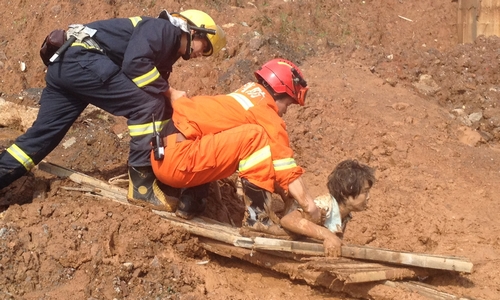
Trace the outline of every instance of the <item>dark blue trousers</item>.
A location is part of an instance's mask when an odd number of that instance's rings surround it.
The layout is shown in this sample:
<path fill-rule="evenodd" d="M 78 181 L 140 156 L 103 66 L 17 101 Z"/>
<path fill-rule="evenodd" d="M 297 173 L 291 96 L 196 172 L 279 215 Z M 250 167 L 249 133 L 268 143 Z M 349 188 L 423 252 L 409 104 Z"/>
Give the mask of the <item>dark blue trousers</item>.
<path fill-rule="evenodd" d="M 49 66 L 46 75 L 46 87 L 41 94 L 40 109 L 36 120 L 26 132 L 15 140 L 14 144 L 32 160 L 33 166 L 37 164 L 51 152 L 61 141 L 71 126 L 88 104 L 92 104 L 116 116 L 123 116 L 127 118 L 129 126 L 151 123 L 154 112 L 156 121 L 163 121 L 171 118 L 172 111 L 170 103 L 162 94 L 152 94 L 145 92 L 121 72 L 120 68 L 105 55 L 99 52 L 89 51 L 79 47 L 70 47 L 63 56 Z M 136 167 L 150 166 L 151 133 L 131 137 L 128 165 Z M 29 166 L 24 165 L 9 152 L 5 151 L 0 156 L 0 189 L 6 186 L 29 171 Z"/>

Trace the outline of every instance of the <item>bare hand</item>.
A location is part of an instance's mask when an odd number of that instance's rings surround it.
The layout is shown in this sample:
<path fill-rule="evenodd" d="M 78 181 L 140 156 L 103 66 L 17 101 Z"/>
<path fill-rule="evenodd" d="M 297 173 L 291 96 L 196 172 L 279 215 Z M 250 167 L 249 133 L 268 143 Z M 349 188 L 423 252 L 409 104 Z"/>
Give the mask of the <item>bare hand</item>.
<path fill-rule="evenodd" d="M 182 97 L 187 97 L 187 93 L 184 91 L 177 90 L 171 87 L 163 94 L 171 101 L 174 101 Z"/>
<path fill-rule="evenodd" d="M 183 91 L 172 89 L 171 94 L 170 92 L 170 97 L 171 101 L 174 101 L 182 97 L 187 97 L 187 93 L 184 91 Z"/>
<path fill-rule="evenodd" d="M 307 210 L 304 210 L 304 217 L 310 221 L 316 223 L 314 224 L 319 224 L 321 220 L 321 213 L 317 206 L 313 203 L 310 203 L 308 206 Z"/>
<path fill-rule="evenodd" d="M 325 256 L 330 257 L 340 257 L 341 255 L 341 249 L 342 243 L 340 239 L 336 236 L 332 236 L 325 239 L 323 243 L 325 254 Z"/>

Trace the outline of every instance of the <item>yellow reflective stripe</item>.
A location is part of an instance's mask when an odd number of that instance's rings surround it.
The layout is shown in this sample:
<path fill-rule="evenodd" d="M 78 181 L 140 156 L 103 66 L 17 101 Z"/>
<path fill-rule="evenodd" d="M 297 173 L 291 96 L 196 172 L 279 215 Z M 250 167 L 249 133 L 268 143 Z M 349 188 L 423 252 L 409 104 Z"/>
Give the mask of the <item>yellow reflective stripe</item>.
<path fill-rule="evenodd" d="M 131 136 L 139 136 L 144 135 L 153 134 L 153 122 L 148 123 L 133 125 L 129 125 L 128 127 L 130 135 Z M 171 120 L 167 119 L 169 120 L 159 121 L 155 121 L 154 126 L 156 127 L 156 131 L 159 132 L 163 129 L 162 128 Z"/>
<path fill-rule="evenodd" d="M 247 110 L 255 105 L 245 96 L 241 94 L 235 93 L 231 93 L 227 95 L 233 98 L 246 110 Z"/>
<path fill-rule="evenodd" d="M 245 159 L 240 161 L 239 166 L 239 171 L 244 171 L 249 169 L 260 163 L 265 160 L 271 157 L 271 153 L 270 146 L 268 145 L 260 149 L 255 152 Z"/>
<path fill-rule="evenodd" d="M 275 171 L 279 171 L 289 169 L 296 167 L 297 167 L 296 161 L 292 158 L 284 158 L 286 159 L 275 160 L 274 159 L 273 164 Z"/>
<path fill-rule="evenodd" d="M 22 150 L 16 145 L 14 143 L 13 145 L 8 148 L 7 147 L 7 152 L 12 156 L 29 171 L 30 170 L 35 166 L 35 164 L 31 158 Z"/>
<path fill-rule="evenodd" d="M 133 81 L 138 87 L 142 87 L 152 82 L 157 79 L 160 75 L 160 74 L 155 66 L 151 71 L 145 74 L 140 76 L 133 79 Z"/>
<path fill-rule="evenodd" d="M 142 18 L 138 16 L 139 17 L 132 17 L 128 18 L 131 20 L 133 26 L 136 27 L 138 23 L 142 20 Z"/>
<path fill-rule="evenodd" d="M 87 49 L 96 49 L 95 47 L 91 46 L 88 45 L 84 43 L 75 42 L 70 45 L 72 46 L 78 46 L 83 47 Z"/>

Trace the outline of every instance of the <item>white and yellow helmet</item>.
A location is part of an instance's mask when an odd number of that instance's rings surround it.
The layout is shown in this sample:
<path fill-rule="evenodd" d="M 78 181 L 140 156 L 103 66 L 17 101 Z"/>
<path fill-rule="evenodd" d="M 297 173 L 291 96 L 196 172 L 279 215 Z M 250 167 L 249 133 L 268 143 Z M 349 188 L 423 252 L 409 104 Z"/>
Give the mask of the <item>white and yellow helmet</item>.
<path fill-rule="evenodd" d="M 191 9 L 178 13 L 172 13 L 172 16 L 176 17 L 180 17 L 186 20 L 189 25 L 201 28 L 209 29 L 215 31 L 215 34 L 205 33 L 201 33 L 201 35 L 204 35 L 207 39 L 210 45 L 210 47 L 207 51 L 202 54 L 205 56 L 209 56 L 217 53 L 226 46 L 226 37 L 225 33 L 221 27 L 215 23 L 213 19 L 206 13 L 199 10 Z M 200 34 L 199 32 L 194 34 Z"/>

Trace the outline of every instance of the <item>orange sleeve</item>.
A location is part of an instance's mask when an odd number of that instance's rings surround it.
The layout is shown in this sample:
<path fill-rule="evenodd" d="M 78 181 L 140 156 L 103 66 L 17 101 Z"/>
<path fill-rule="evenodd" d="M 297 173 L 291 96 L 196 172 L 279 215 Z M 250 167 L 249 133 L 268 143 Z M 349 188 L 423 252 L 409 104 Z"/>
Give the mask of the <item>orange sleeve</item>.
<path fill-rule="evenodd" d="M 276 176 L 276 180 L 285 191 L 288 191 L 288 184 L 302 175 L 304 171 L 301 167 L 297 165 L 293 157 L 294 153 L 290 146 L 289 137 L 286 129 L 286 125 L 282 118 L 278 115 L 278 109 L 274 100 L 261 85 L 255 84 L 249 89 L 236 91 L 245 95 L 249 99 L 253 99 L 254 106 L 247 110 L 247 116 L 249 123 L 253 123 L 261 125 L 267 133 L 270 143 L 272 158 Z M 259 88 L 263 93 L 263 97 L 259 98 L 254 96 L 256 92 Z"/>

